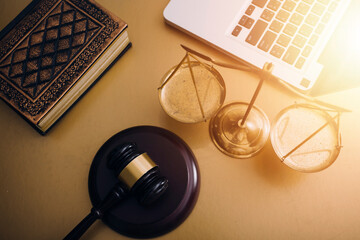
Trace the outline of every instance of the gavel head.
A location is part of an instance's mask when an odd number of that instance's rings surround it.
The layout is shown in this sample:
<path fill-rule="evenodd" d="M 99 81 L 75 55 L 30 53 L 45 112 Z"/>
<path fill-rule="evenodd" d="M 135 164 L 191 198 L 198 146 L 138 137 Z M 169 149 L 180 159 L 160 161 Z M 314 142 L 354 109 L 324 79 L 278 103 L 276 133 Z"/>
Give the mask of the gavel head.
<path fill-rule="evenodd" d="M 168 186 L 168 181 L 166 178 L 159 175 L 159 168 L 145 152 L 138 151 L 135 143 L 124 143 L 110 152 L 108 160 L 108 167 L 114 170 L 120 181 L 125 184 L 132 193 L 136 195 L 140 204 L 147 205 L 151 204 L 164 194 Z"/>

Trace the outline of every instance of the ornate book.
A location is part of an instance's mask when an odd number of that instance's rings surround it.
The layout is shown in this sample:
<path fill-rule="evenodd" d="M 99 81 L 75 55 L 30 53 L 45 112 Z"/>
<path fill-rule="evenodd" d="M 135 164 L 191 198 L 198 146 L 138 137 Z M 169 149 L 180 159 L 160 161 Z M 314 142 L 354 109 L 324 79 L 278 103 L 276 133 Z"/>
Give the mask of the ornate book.
<path fill-rule="evenodd" d="M 125 52 L 131 45 L 127 32 L 127 24 L 92 0 L 34 0 L 0 33 L 0 97 L 41 133 L 45 134 L 54 123 L 72 106 L 115 60 Z"/>

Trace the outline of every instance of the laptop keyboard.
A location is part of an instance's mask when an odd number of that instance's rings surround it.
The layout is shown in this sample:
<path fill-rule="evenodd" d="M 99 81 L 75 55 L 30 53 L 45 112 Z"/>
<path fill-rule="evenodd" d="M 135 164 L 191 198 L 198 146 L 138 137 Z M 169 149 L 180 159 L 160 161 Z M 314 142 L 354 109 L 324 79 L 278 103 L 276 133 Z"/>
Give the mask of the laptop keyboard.
<path fill-rule="evenodd" d="M 298 69 L 302 69 L 307 59 L 323 34 L 332 17 L 336 10 L 340 0 L 253 0 L 232 30 L 231 35 L 235 37 L 241 37 L 248 44 L 255 46 L 262 51 L 268 53 L 274 57 L 294 66 Z"/>

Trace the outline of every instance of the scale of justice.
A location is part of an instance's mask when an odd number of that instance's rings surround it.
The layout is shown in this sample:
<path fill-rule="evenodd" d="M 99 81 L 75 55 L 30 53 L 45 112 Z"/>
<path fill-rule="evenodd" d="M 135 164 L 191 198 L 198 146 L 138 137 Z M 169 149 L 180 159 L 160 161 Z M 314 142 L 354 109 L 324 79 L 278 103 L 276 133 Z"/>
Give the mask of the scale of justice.
<path fill-rule="evenodd" d="M 274 150 L 281 161 L 293 169 L 303 172 L 317 172 L 330 166 L 339 155 L 341 147 L 341 135 L 339 129 L 340 113 L 351 111 L 321 101 L 301 93 L 284 83 L 279 81 L 287 89 L 311 103 L 296 103 L 282 110 L 277 116 L 272 126 L 264 111 L 254 105 L 264 82 L 273 77 L 271 73 L 274 67 L 273 63 L 265 63 L 262 69 L 256 69 L 243 65 L 235 65 L 217 61 L 188 47 L 180 45 L 186 52 L 184 58 L 163 77 L 159 90 L 159 97 L 162 108 L 171 117 L 181 122 L 188 123 L 195 123 L 210 120 L 209 127 L 210 137 L 217 148 L 223 153 L 234 158 L 249 158 L 259 153 L 266 143 L 269 136 Z M 209 65 L 205 61 L 221 67 L 250 72 L 257 74 L 260 80 L 249 103 L 245 102 L 234 102 L 222 107 L 226 94 L 225 84 L 220 74 L 214 67 Z"/>
<path fill-rule="evenodd" d="M 341 140 L 339 128 L 340 114 L 349 111 L 314 99 L 290 89 L 295 93 L 310 101 L 312 103 L 294 104 L 280 111 L 270 129 L 270 123 L 264 111 L 254 105 L 263 83 L 272 77 L 273 64 L 267 62 L 261 70 L 253 69 L 246 66 L 222 63 L 182 45 L 186 52 L 185 56 L 180 63 L 165 74 L 158 89 L 161 106 L 168 115 L 183 123 L 195 123 L 210 120 L 209 129 L 212 141 L 221 152 L 233 158 L 249 158 L 261 151 L 270 135 L 273 148 L 280 160 L 293 169 L 304 172 L 315 172 L 327 168 L 336 160 L 341 148 Z M 164 235 L 177 227 L 189 216 L 195 205 L 199 194 L 200 184 L 200 173 L 196 159 L 189 146 L 175 134 L 165 129 L 152 126 L 138 126 L 123 130 L 113 136 L 103 144 L 96 154 L 91 165 L 88 184 L 90 197 L 93 206 L 88 215 L 65 236 L 64 240 L 78 240 L 96 220 L 100 219 L 113 230 L 123 235 L 138 238 L 149 238 Z M 222 107 L 226 93 L 225 83 L 220 74 L 214 67 L 197 59 L 199 58 L 222 67 L 252 72 L 259 75 L 260 80 L 250 102 L 235 102 Z M 191 61 L 190 57 L 196 60 Z"/>

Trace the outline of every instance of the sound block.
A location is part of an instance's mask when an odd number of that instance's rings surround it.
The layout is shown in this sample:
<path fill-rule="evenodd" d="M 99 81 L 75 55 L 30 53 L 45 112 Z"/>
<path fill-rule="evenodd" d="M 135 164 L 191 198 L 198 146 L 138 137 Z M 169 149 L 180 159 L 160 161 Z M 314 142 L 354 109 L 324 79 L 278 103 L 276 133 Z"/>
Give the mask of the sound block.
<path fill-rule="evenodd" d="M 117 146 L 126 142 L 133 142 L 137 144 L 138 150 L 146 152 L 159 167 L 160 171 L 160 175 L 165 176 L 169 182 L 169 187 L 163 196 L 153 204 L 149 206 L 143 206 L 139 204 L 134 196 L 130 196 L 108 211 L 101 220 L 112 229 L 119 233 L 130 237 L 141 238 L 148 238 L 160 236 L 171 231 L 181 224 L 188 216 L 194 207 L 198 197 L 200 184 L 200 177 L 197 162 L 191 150 L 183 140 L 173 133 L 167 130 L 158 127 L 150 126 L 138 126 L 121 131 L 109 139 L 99 150 L 95 156 L 90 169 L 88 186 L 90 197 L 92 203 L 95 207 L 105 198 L 115 184 L 119 181 L 113 170 L 109 169 L 107 165 L 108 157 L 109 153 Z"/>

